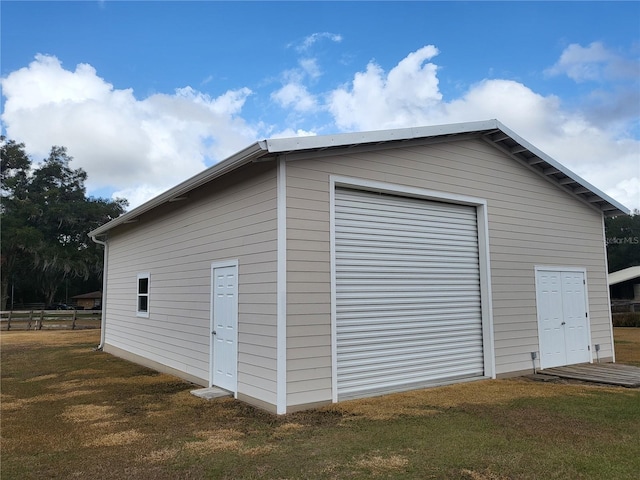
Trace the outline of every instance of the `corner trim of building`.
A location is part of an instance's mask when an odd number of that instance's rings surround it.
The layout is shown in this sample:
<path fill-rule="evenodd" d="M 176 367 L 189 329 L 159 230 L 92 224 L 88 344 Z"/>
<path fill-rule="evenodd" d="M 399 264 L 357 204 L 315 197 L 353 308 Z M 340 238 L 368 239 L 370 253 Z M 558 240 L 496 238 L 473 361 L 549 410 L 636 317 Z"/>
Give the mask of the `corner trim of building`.
<path fill-rule="evenodd" d="M 287 351 L 287 261 L 287 206 L 286 163 L 284 158 L 279 157 L 277 161 L 277 314 L 276 337 L 276 390 L 277 414 L 286 414 L 287 406 Z"/>

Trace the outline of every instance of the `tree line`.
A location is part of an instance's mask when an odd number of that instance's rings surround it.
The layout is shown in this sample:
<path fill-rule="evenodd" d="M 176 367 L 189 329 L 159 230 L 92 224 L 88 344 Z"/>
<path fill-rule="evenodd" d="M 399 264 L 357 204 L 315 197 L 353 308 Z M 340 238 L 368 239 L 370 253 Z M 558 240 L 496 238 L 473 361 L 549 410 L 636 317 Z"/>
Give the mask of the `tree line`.
<path fill-rule="evenodd" d="M 9 298 L 17 303 L 36 302 L 50 305 L 56 300 L 67 300 L 71 296 L 101 289 L 103 250 L 87 236 L 88 232 L 124 213 L 128 203 L 125 199 L 112 200 L 87 196 L 85 185 L 88 176 L 84 170 L 70 168 L 71 159 L 65 147 L 53 146 L 47 158 L 35 167 L 25 150 L 24 144 L 0 136 L 1 176 L 1 197 L 0 214 L 1 226 L 0 253 L 2 310 L 6 309 Z M 632 266 L 640 265 L 640 212 L 636 210 L 631 216 L 622 215 L 605 219 L 609 272 Z"/>
<path fill-rule="evenodd" d="M 68 155 L 66 147 L 53 146 L 47 158 L 35 166 L 22 144 L 0 136 L 1 176 L 0 235 L 1 249 L 0 261 L 2 310 L 6 309 L 8 300 L 12 300 L 16 303 L 41 302 L 49 305 L 60 299 L 63 294 L 67 297 L 100 289 L 103 264 L 103 248 L 92 242 L 87 233 L 123 213 L 128 203 L 122 199 L 112 200 L 87 196 L 85 185 L 88 176 L 84 170 L 71 168 L 72 157 Z"/>
<path fill-rule="evenodd" d="M 610 217 L 605 219 L 605 226 L 607 249 L 609 272 L 620 270 L 632 266 L 640 266 L 640 211 L 635 209 L 630 216 L 625 215 Z"/>

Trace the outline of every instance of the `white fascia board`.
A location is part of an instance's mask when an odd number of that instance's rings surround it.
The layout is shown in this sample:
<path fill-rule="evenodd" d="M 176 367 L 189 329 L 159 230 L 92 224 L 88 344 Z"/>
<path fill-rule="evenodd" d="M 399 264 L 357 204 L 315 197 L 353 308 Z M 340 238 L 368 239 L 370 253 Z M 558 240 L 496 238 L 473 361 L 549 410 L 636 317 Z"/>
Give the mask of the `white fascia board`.
<path fill-rule="evenodd" d="M 133 221 L 137 217 L 161 205 L 184 195 L 198 187 L 264 155 L 267 153 L 267 146 L 265 141 L 259 141 L 246 148 L 211 167 L 210 167 L 161 194 L 90 232 L 87 236 L 91 237 L 103 235 L 115 227 L 124 223 Z"/>

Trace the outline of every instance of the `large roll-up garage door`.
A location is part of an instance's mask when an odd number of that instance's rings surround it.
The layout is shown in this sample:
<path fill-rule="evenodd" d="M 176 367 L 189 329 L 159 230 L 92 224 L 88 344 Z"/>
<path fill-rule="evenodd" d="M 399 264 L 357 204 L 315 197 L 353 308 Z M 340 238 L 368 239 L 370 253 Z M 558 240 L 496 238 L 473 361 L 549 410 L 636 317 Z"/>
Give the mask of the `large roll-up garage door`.
<path fill-rule="evenodd" d="M 335 240 L 337 383 L 338 400 L 450 381 L 467 377 L 482 376 L 484 372 L 477 217 L 475 207 L 437 202 L 337 187 L 335 194 Z"/>

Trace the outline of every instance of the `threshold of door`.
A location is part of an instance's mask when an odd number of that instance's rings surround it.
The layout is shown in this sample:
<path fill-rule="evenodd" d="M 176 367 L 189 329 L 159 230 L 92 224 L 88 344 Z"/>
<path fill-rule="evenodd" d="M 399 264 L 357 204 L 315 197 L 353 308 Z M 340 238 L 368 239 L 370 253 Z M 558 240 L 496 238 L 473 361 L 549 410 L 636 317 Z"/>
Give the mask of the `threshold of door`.
<path fill-rule="evenodd" d="M 233 396 L 232 392 L 214 386 L 214 387 L 203 388 L 191 391 L 190 393 L 195 396 L 205 399 L 209 400 L 217 398 L 228 397 Z"/>

